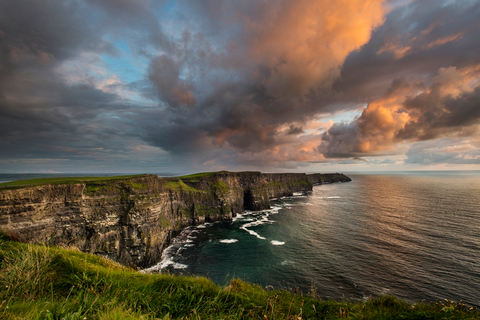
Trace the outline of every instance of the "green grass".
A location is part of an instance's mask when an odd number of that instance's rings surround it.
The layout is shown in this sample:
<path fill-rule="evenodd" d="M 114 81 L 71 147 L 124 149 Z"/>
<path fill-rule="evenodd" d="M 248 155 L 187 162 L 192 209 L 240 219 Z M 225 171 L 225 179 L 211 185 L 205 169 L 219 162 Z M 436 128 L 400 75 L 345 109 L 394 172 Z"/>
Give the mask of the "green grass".
<path fill-rule="evenodd" d="M 181 191 L 189 193 L 195 193 L 200 191 L 186 184 L 180 179 L 177 180 L 169 181 L 165 182 L 165 187 L 173 191 Z"/>
<path fill-rule="evenodd" d="M 269 319 L 339 319 L 341 315 L 350 319 L 479 319 L 480 314 L 474 309 L 470 310 L 460 303 L 447 302 L 410 304 L 392 297 L 383 297 L 362 302 L 319 300 L 312 296 L 307 296 L 285 291 L 267 291 L 258 286 L 234 278 L 227 286 L 219 286 L 204 277 L 143 274 L 99 257 L 69 249 L 27 244 L 12 241 L 0 233 L 0 319 Z"/>
<path fill-rule="evenodd" d="M 0 185 L 0 189 L 16 188 L 21 187 L 35 186 L 51 184 L 55 185 L 62 184 L 71 184 L 89 182 L 97 181 L 97 182 L 113 180 L 118 180 L 125 179 L 142 176 L 143 175 L 125 175 L 123 176 L 99 177 L 64 177 L 46 178 L 42 178 L 25 180 L 21 180 L 2 183 Z"/>
<path fill-rule="evenodd" d="M 137 183 L 130 181 L 125 182 L 133 188 L 136 189 L 148 189 L 149 187 L 150 186 L 141 183 Z"/>
<path fill-rule="evenodd" d="M 226 183 L 222 181 L 212 181 L 210 185 L 215 191 L 216 192 L 221 193 L 225 193 L 229 191 L 229 189 Z"/>
<path fill-rule="evenodd" d="M 219 172 L 201 172 L 203 173 L 198 173 L 187 175 L 181 176 L 177 178 L 183 179 L 198 178 L 212 176 L 218 173 Z"/>

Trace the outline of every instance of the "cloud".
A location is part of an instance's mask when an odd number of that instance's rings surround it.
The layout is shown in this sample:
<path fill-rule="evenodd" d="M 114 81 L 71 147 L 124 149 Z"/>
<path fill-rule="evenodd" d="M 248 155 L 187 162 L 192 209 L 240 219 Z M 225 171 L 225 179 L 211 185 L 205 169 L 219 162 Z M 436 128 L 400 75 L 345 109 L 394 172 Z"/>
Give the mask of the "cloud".
<path fill-rule="evenodd" d="M 203 34 L 184 33 L 181 39 L 182 47 L 175 55 L 159 55 L 150 61 L 149 78 L 157 89 L 160 99 L 170 107 L 189 106 L 181 111 L 172 111 L 169 115 L 172 126 L 177 127 L 180 122 L 184 129 L 177 139 L 198 140 L 198 136 L 211 141 L 204 141 L 202 145 L 210 144 L 210 148 L 230 148 L 240 153 L 256 154 L 285 145 L 285 138 L 278 133 L 283 126 L 292 126 L 291 135 L 302 133 L 301 125 L 294 126 L 295 120 L 302 124 L 311 116 L 319 112 L 316 97 L 328 92 L 332 82 L 340 75 L 340 68 L 349 53 L 358 49 L 367 42 L 373 29 L 383 21 L 384 13 L 381 1 L 351 1 L 347 4 L 334 1 L 310 1 L 304 0 L 292 2 L 271 1 L 267 2 L 248 1 L 240 3 L 228 2 L 218 6 L 209 1 L 200 8 L 194 7 L 196 17 L 208 26 L 212 25 L 209 21 L 215 18 L 215 27 L 220 35 L 210 36 L 208 28 Z M 172 150 L 173 141 L 162 139 L 153 139 L 161 148 Z M 154 136 L 169 135 L 170 129 L 168 124 L 147 135 Z M 219 38 L 224 41 L 222 34 L 224 30 L 231 32 L 225 46 L 216 42 Z M 193 132 L 197 137 L 189 137 Z"/>
<path fill-rule="evenodd" d="M 480 164 L 480 145 L 478 139 L 476 141 L 471 139 L 456 139 L 444 138 L 437 141 L 427 141 L 415 143 L 406 154 L 407 156 L 406 163 L 411 163 L 424 165 L 441 164 Z"/>
<path fill-rule="evenodd" d="M 395 145 L 404 141 L 417 141 L 428 140 L 443 137 L 454 137 L 471 136 L 478 132 L 480 125 L 480 112 L 478 107 L 480 103 L 480 72 L 475 68 L 458 70 L 454 67 L 439 69 L 437 74 L 420 82 L 409 82 L 405 79 L 392 81 L 391 86 L 383 96 L 369 103 L 359 118 L 348 124 L 335 124 L 324 134 L 319 150 L 328 157 L 341 157 L 364 156 L 370 154 L 382 154 L 391 150 Z"/>
<path fill-rule="evenodd" d="M 262 12 L 261 16 L 245 16 L 245 33 L 246 55 L 249 61 L 255 61 L 262 66 L 265 70 L 258 69 L 254 79 L 265 88 L 267 95 L 276 98 L 304 95 L 321 87 L 329 87 L 339 74 L 340 68 L 348 54 L 364 45 L 369 39 L 373 28 L 382 22 L 384 13 L 381 1 L 350 1 L 346 3 L 335 1 L 318 1 L 303 0 L 273 5 L 268 8 L 256 8 Z"/>
<path fill-rule="evenodd" d="M 179 78 L 179 68 L 178 64 L 166 55 L 157 57 L 151 61 L 149 77 L 156 87 L 162 99 L 166 101 L 171 106 L 177 107 L 178 106 L 192 106 L 195 102 L 195 98 L 191 90 L 191 86 Z"/>
<path fill-rule="evenodd" d="M 130 131 L 126 119 L 118 120 L 130 105 L 115 92 L 119 89 L 118 84 L 107 80 L 98 80 L 102 73 L 96 73 L 92 67 L 101 66 L 101 55 L 116 55 L 116 50 L 113 44 L 105 40 L 89 19 L 89 8 L 79 1 L 26 1 L 22 2 L 6 0 L 0 3 L 0 29 L 2 33 L 0 45 L 0 136 L 1 159 L 36 159 L 40 158 L 79 159 L 95 162 L 113 152 L 127 147 L 136 138 L 125 138 L 123 142 L 116 139 L 123 131 Z"/>
<path fill-rule="evenodd" d="M 400 152 L 396 147 L 399 143 L 428 140 L 446 137 L 467 137 L 476 135 L 480 124 L 479 109 L 479 71 L 480 61 L 479 56 L 473 57 L 472 52 L 480 53 L 476 43 L 480 40 L 476 31 L 480 25 L 475 17 L 480 5 L 474 2 L 465 2 L 459 5 L 449 2 L 428 3 L 420 1 L 414 1 L 394 9 L 389 14 L 384 24 L 374 32 L 370 41 L 361 50 L 351 53 L 343 66 L 342 75 L 333 86 L 335 90 L 342 92 L 346 100 L 364 102 L 368 105 L 359 117 L 350 123 L 335 124 L 323 136 L 319 149 L 327 158 L 378 155 Z"/>
<path fill-rule="evenodd" d="M 365 157 L 404 153 L 406 144 L 441 139 L 467 139 L 478 134 L 480 89 L 479 3 L 475 1 L 344 1 L 328 0 L 206 1 L 120 0 L 24 1 L 4 0 L 0 5 L 0 162 L 15 159 L 73 159 L 72 163 L 135 166 L 141 163 L 156 168 L 185 165 L 214 168 L 269 166 L 283 168 L 330 161 L 351 163 Z"/>
<path fill-rule="evenodd" d="M 411 1 L 406 4 L 396 8 L 389 12 L 384 23 L 376 29 L 368 43 L 359 50 L 351 53 L 347 58 L 342 68 L 341 76 L 334 85 L 335 89 L 355 99 L 362 101 L 368 100 L 382 95 L 393 79 L 402 78 L 432 76 L 441 68 L 454 66 L 460 69 L 479 63 L 478 53 L 479 49 L 477 44 L 479 40 L 478 32 L 480 25 L 478 18 L 479 3 L 474 1 L 465 1 L 458 3 L 447 1 L 428 2 L 424 1 Z"/>

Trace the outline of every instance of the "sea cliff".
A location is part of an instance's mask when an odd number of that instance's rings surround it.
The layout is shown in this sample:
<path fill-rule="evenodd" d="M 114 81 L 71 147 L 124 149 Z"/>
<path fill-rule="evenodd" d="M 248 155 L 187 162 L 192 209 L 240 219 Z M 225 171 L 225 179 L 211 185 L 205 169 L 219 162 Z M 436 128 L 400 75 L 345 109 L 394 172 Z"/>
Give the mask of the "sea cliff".
<path fill-rule="evenodd" d="M 270 207 L 270 199 L 312 190 L 312 185 L 327 183 L 350 181 L 348 177 L 342 174 L 268 174 L 257 172 L 223 172 L 206 173 L 174 178 L 160 178 L 155 175 L 146 175 L 109 179 L 5 188 L 0 187 L 0 229 L 14 238 L 27 242 L 76 247 L 82 251 L 96 254 L 119 262 L 125 265 L 140 267 L 152 265 L 160 260 L 162 251 L 173 237 L 186 226 L 210 221 L 229 220 L 244 210 L 262 210 Z"/>

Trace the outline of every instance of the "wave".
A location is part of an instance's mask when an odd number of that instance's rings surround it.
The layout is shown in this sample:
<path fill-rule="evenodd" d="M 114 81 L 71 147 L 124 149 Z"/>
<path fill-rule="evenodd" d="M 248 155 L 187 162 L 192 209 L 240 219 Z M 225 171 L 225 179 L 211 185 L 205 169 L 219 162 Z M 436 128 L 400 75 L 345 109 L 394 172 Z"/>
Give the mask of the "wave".
<path fill-rule="evenodd" d="M 268 219 L 270 215 L 275 214 L 279 212 L 279 210 L 283 208 L 283 206 L 274 205 L 272 208 L 260 211 L 250 212 L 244 214 L 243 217 L 249 215 L 249 222 L 242 225 L 240 229 L 247 231 L 251 235 L 263 240 L 267 239 L 256 232 L 248 228 L 259 226 L 265 224 L 270 224 L 276 222 Z M 247 222 L 247 219 L 243 220 Z M 257 218 L 256 220 L 253 218 Z"/>
<path fill-rule="evenodd" d="M 341 197 L 339 196 L 327 196 L 323 197 L 316 197 L 319 199 L 338 199 Z"/>
<path fill-rule="evenodd" d="M 244 227 L 240 227 L 240 229 L 242 229 L 246 231 L 250 234 L 257 237 L 258 238 L 262 240 L 266 240 L 266 238 L 261 236 L 257 233 L 255 231 L 248 229 Z"/>
<path fill-rule="evenodd" d="M 184 264 L 178 263 L 173 263 L 172 265 L 174 269 L 185 269 L 189 266 Z"/>
<path fill-rule="evenodd" d="M 286 243 L 281 241 L 272 240 L 270 243 L 273 245 L 278 246 L 283 245 Z"/>
<path fill-rule="evenodd" d="M 234 243 L 238 242 L 238 239 L 223 239 L 218 242 L 222 243 L 226 243 L 227 244 Z"/>
<path fill-rule="evenodd" d="M 143 270 L 141 271 L 145 273 L 160 272 L 166 268 L 181 269 L 185 269 L 189 266 L 175 261 L 181 256 L 182 251 L 186 250 L 186 248 L 194 246 L 194 239 L 198 238 L 193 234 L 200 231 L 195 229 L 198 227 L 188 227 L 181 232 L 180 235 L 173 239 L 170 245 L 163 251 L 161 261 L 155 265 L 149 268 Z"/>

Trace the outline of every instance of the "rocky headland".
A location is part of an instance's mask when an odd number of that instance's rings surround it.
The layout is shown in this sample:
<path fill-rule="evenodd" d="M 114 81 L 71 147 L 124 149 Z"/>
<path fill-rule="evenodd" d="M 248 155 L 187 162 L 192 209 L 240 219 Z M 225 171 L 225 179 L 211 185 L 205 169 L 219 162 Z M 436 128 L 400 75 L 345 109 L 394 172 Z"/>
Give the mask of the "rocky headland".
<path fill-rule="evenodd" d="M 159 261 L 163 250 L 174 236 L 187 226 L 211 221 L 230 220 L 236 215 L 244 210 L 261 210 L 270 208 L 270 199 L 291 195 L 295 192 L 310 192 L 313 185 L 319 184 L 351 181 L 348 177 L 342 174 L 303 174 L 293 173 L 271 174 L 256 172 L 223 172 L 205 173 L 173 178 L 161 178 L 155 175 L 146 175 L 99 180 L 32 186 L 0 187 L 0 230 L 14 238 L 26 242 L 75 247 L 82 251 L 97 254 L 130 266 L 145 267 L 152 265 Z"/>

